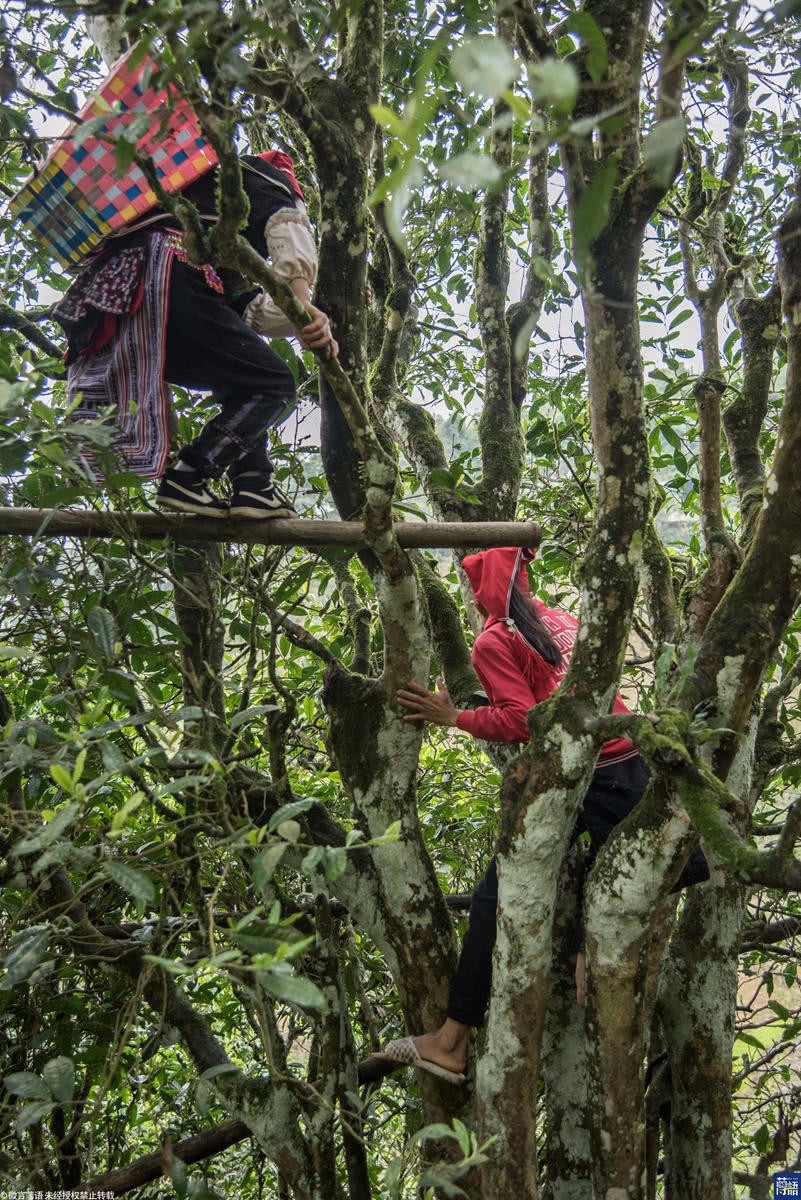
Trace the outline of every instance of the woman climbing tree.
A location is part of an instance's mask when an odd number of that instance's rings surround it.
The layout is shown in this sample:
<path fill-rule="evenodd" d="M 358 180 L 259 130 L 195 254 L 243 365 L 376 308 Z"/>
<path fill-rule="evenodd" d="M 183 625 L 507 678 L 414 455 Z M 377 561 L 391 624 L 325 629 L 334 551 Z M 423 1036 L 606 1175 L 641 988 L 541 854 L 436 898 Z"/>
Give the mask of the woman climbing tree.
<path fill-rule="evenodd" d="M 137 447 L 115 442 L 114 449 L 125 464 L 144 475 L 162 474 L 168 447 L 166 382 L 212 393 L 221 410 L 162 475 L 155 502 L 163 508 L 218 517 L 274 518 L 294 515 L 291 503 L 276 487 L 266 445 L 267 431 L 293 408 L 296 384 L 290 368 L 260 337 L 296 334 L 307 349 L 338 351 L 327 316 L 309 301 L 317 270 L 316 246 L 290 157 L 273 151 L 241 158 L 243 187 L 250 206 L 244 237 L 292 289 L 313 320 L 298 331 L 268 296 L 232 271 L 194 264 L 185 253 L 178 223 L 162 211 L 151 213 L 122 235 L 107 239 L 53 311 L 68 334 L 68 387 L 71 398 L 81 396 L 78 415 L 96 415 L 104 406 L 127 410 L 132 400 L 142 409 L 141 440 Z M 213 169 L 183 190 L 204 221 L 216 220 L 217 171 Z M 230 505 L 211 493 L 206 483 L 228 472 L 234 490 Z"/>
<path fill-rule="evenodd" d="M 462 563 L 485 624 L 472 649 L 472 663 L 489 697 L 490 705 L 471 710 L 458 710 L 443 685 L 435 693 L 413 682 L 397 693 L 398 702 L 409 710 L 406 721 L 424 720 L 462 730 L 479 739 L 494 742 L 528 742 L 527 712 L 554 692 L 565 675 L 579 623 L 566 611 L 551 609 L 530 596 L 526 567 L 535 552 L 507 547 L 484 551 L 465 558 Z M 488 1006 L 492 976 L 492 953 L 495 940 L 498 885 L 495 859 L 473 893 L 468 926 L 456 974 L 451 983 L 447 1015 L 441 1027 L 434 1032 L 390 1042 L 376 1058 L 387 1064 L 414 1065 L 454 1082 L 462 1082 L 471 1027 L 481 1027 Z M 646 789 L 651 772 L 632 743 L 621 737 L 605 741 L 582 806 L 581 821 L 590 838 L 589 866 L 615 826 L 635 807 Z M 708 879 L 708 865 L 701 849 L 694 850 L 676 885 L 677 889 Z M 629 711 L 618 694 L 612 710 L 618 714 Z"/>

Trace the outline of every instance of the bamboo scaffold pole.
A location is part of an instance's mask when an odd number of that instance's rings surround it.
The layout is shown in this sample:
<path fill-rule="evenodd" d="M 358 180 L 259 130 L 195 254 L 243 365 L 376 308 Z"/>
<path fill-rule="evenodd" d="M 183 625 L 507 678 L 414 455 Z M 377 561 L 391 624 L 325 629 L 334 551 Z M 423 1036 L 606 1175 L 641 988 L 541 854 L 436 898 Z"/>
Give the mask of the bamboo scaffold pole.
<path fill-rule="evenodd" d="M 122 511 L 84 510 L 58 510 L 27 508 L 0 508 L 0 534 L 30 535 L 38 539 L 55 537 L 86 538 L 157 539 L 172 536 L 182 541 L 243 543 L 256 545 L 333 546 L 363 549 L 367 546 L 361 522 L 305 519 L 238 520 Z M 407 549 L 509 546 L 537 547 L 542 535 L 537 522 L 415 522 L 399 522 L 395 527 L 399 545 Z"/>

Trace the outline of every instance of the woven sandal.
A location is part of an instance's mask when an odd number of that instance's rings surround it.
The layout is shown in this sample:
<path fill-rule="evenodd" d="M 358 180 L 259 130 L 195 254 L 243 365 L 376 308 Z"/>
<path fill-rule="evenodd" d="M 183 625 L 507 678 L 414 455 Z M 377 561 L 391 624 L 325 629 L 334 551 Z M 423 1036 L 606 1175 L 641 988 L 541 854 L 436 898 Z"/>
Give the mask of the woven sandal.
<path fill-rule="evenodd" d="M 429 1060 L 423 1059 L 420 1055 L 412 1037 L 407 1037 L 389 1042 L 378 1054 L 372 1056 L 373 1059 L 391 1064 L 395 1064 L 399 1067 L 411 1066 L 425 1071 L 454 1084 L 464 1083 L 466 1078 L 464 1074 L 451 1071 Z"/>

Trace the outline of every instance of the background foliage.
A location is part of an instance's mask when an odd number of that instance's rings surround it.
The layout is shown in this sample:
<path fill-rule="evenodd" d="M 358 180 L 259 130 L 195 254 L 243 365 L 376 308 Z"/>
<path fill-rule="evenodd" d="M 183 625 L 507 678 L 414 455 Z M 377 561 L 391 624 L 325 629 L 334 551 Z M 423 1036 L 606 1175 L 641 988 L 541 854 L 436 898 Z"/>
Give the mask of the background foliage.
<path fill-rule="evenodd" d="M 386 652 L 372 572 L 350 552 L 139 542 L 125 517 L 152 505 L 148 486 L 127 475 L 94 484 L 83 451 L 108 446 L 108 429 L 67 422 L 59 336 L 45 308 L 69 283 L 40 245 L 6 220 L 2 225 L 3 295 L 0 341 L 1 471 L 6 506 L 115 508 L 120 536 L 110 541 L 4 537 L 0 552 L 4 600 L 0 662 L 3 799 L 0 1178 L 6 1187 L 70 1188 L 230 1118 L 225 1063 L 202 1060 L 171 1020 L 171 995 L 146 991 L 156 977 L 176 985 L 238 1071 L 286 1085 L 285 1116 L 333 1166 L 330 1196 L 412 1197 L 420 1180 L 450 1196 L 477 1154 L 471 1112 L 446 1112 L 454 1151 L 421 1158 L 419 1131 L 432 1116 L 414 1082 L 399 1076 L 368 1095 L 339 1090 L 339 1124 L 324 1085 L 332 1044 L 354 1061 L 405 1029 L 395 971 L 336 891 L 358 877 L 358 853 L 393 853 L 399 828 L 372 835 L 353 808 L 331 745 L 330 657 L 363 679 L 379 677 Z M 573 112 L 580 86 L 606 87 L 607 44 L 597 21 L 569 2 L 547 8 L 557 54 L 524 71 L 519 43 L 495 36 L 496 15 L 484 4 L 443 5 L 385 0 L 382 84 L 371 113 L 379 125 L 370 170 L 369 244 L 361 260 L 369 285 L 363 364 L 374 385 L 376 418 L 400 446 L 395 519 L 508 515 L 540 520 L 547 536 L 532 576 L 541 598 L 577 610 L 580 567 L 592 532 L 597 481 L 587 395 L 581 280 L 610 203 L 602 182 L 571 226 L 559 150 L 614 135 L 615 106 L 587 118 Z M 694 10 L 682 111 L 687 122 L 650 141 L 651 166 L 667 183 L 647 229 L 640 265 L 640 328 L 656 522 L 670 566 L 678 616 L 674 630 L 656 629 L 645 595 L 638 601 L 622 684 L 635 709 L 649 712 L 693 660 L 684 608 L 715 555 L 702 502 L 698 381 L 713 374 L 725 407 L 743 391 L 745 362 L 737 299 L 768 294 L 775 272 L 774 229 L 800 167 L 798 25 L 792 3 L 770 10 L 737 3 Z M 281 146 L 293 151 L 313 216 L 323 219 L 308 131 L 276 84 L 253 87 L 254 71 L 290 74 L 313 95 L 316 76 L 335 79 L 361 6 L 157 3 L 126 7 L 127 27 L 163 49 L 168 71 L 185 84 L 193 56 L 204 74 L 191 82 L 214 107 L 213 77 L 235 96 L 238 147 Z M 801 1165 L 797 894 L 752 887 L 740 942 L 740 995 L 731 1076 L 735 1110 L 732 1164 L 739 1195 L 764 1196 L 771 1170 Z M 13 194 L 49 136 L 105 73 L 76 7 L 11 3 L 3 18 L 0 190 Z M 489 206 L 508 187 L 503 233 L 511 267 L 502 302 L 514 304 L 541 287 L 518 412 L 525 464 L 509 513 L 497 512 L 486 493 L 487 441 L 480 429 L 493 347 L 482 331 L 477 288 Z M 433 730 L 421 747 L 415 791 L 422 833 L 442 893 L 468 893 L 493 853 L 500 778 L 477 743 Z M 798 615 L 765 674 L 763 738 L 749 838 L 762 849 L 775 845 L 800 782 Z M 306 397 L 293 443 L 275 434 L 282 484 L 307 516 L 346 515 L 321 459 L 315 362 L 286 346 Z M 288 1196 L 286 1164 L 258 1136 L 190 1169 L 165 1159 L 177 1195 Z M 413 289 L 394 385 L 431 441 L 410 436 L 401 402 L 383 402 L 379 352 L 398 285 L 398 240 Z M 725 173 L 732 142 L 730 59 L 738 54 L 750 96 L 747 153 L 729 194 Z M 787 349 L 777 309 L 768 401 L 757 442 L 761 460 L 771 463 L 785 384 Z M 744 550 L 748 513 L 724 442 L 719 454 L 723 531 Z M 646 138 L 657 85 L 660 10 L 647 35 L 641 99 Z M 545 173 L 550 245 L 532 219 L 529 166 L 538 157 Z M 137 964 L 113 970 L 95 944 L 76 945 L 84 919 Z M 698 348 L 704 299 L 718 288 L 719 355 Z M 426 559 L 451 597 L 461 603 L 456 565 L 444 551 Z M 182 441 L 203 421 L 204 406 L 177 392 Z M 348 1162 L 354 1140 L 367 1149 L 360 1193 Z M 498 136 L 508 138 L 508 165 L 499 161 Z M 322 808 L 336 827 L 308 823 Z M 673 183 L 673 163 L 682 145 L 684 166 Z M 359 352 L 343 359 L 359 379 Z M 655 1078 L 665 1054 L 652 1046 Z"/>

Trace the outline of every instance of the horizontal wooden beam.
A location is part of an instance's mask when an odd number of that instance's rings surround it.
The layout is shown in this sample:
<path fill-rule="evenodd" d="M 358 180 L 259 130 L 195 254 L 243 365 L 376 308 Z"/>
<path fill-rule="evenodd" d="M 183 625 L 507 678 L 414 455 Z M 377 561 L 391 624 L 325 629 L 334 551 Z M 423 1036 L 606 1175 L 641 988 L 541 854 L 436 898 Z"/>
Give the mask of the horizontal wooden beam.
<path fill-rule="evenodd" d="M 32 535 L 39 538 L 59 536 L 156 539 L 171 535 L 183 541 L 212 542 L 231 542 L 260 545 L 337 546 L 361 549 L 368 548 L 361 522 L 302 519 L 274 520 L 216 519 L 193 516 L 90 510 L 60 510 L 17 508 L 0 508 L 0 534 Z M 399 544 L 405 548 L 433 548 L 514 546 L 537 547 L 542 535 L 537 522 L 456 522 L 444 523 L 416 521 L 396 523 L 395 528 Z"/>

